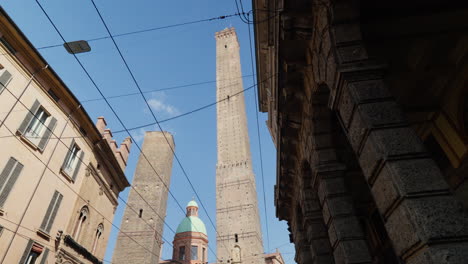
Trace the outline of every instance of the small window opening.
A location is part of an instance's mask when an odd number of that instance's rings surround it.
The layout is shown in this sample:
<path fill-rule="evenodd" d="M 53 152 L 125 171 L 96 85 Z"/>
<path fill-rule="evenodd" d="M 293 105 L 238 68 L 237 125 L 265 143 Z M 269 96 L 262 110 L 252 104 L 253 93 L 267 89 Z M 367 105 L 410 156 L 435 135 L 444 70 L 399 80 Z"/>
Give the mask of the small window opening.
<path fill-rule="evenodd" d="M 238 240 L 238 234 L 235 234 L 235 241 L 237 244 Z"/>
<path fill-rule="evenodd" d="M 227 48 L 227 45 L 225 45 L 225 48 Z"/>
<path fill-rule="evenodd" d="M 142 217 L 143 209 L 140 209 L 139 212 L 139 218 L 141 218 Z"/>

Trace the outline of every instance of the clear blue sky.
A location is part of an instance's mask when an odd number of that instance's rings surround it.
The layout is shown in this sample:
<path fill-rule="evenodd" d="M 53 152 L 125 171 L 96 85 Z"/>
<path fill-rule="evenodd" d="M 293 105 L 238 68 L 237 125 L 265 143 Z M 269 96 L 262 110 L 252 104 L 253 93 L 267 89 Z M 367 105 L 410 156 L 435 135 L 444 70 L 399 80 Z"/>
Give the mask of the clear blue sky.
<path fill-rule="evenodd" d="M 243 75 L 252 75 L 249 48 L 248 27 L 238 17 L 220 20 L 121 37 L 116 39 L 143 91 L 215 80 L 215 32 L 230 26 L 236 27 L 241 47 L 241 56 Z M 95 0 L 112 33 L 116 34 L 237 13 L 234 0 L 164 1 L 135 1 Z M 177 154 L 207 209 L 209 215 L 215 222 L 216 109 L 212 107 L 197 113 L 161 124 L 164 129 L 174 134 Z M 273 187 L 276 180 L 275 150 L 265 124 L 266 114 L 260 113 L 259 118 L 264 167 L 267 218 L 264 213 L 263 194 L 255 113 L 254 89 L 245 92 L 252 154 L 256 177 L 265 251 L 270 247 L 270 252 L 279 247 L 287 264 L 294 264 L 294 247 L 289 242 L 286 222 L 279 222 L 275 216 Z M 78 56 L 107 97 L 137 91 L 110 39 L 89 42 L 93 51 Z M 62 0 L 40 1 L 67 41 L 91 39 L 108 35 L 90 1 Z M 3 6 L 36 48 L 63 43 L 34 0 L 0 0 Z M 215 83 L 201 85 L 150 94 L 150 102 L 159 119 L 164 119 L 216 101 Z M 71 55 L 62 47 L 39 50 L 48 62 L 80 100 L 99 98 L 99 94 Z M 127 127 L 134 127 L 154 121 L 145 106 L 141 95 L 111 99 L 112 105 Z M 184 207 L 194 194 L 178 165 L 174 163 L 170 189 Z M 123 129 L 103 101 L 83 102 L 85 108 L 93 119 L 105 115 L 109 128 L 115 131 Z M 171 197 L 169 197 L 166 221 L 175 230 L 184 215 Z M 133 147 L 126 172 L 127 177 L 131 183 L 138 155 L 138 149 Z M 205 223 L 209 234 L 210 245 L 216 252 L 215 231 L 201 208 L 200 216 Z M 111 261 L 118 230 L 113 227 L 105 259 Z M 113 222 L 120 227 L 124 207 L 120 204 Z M 173 250 L 166 243 L 162 258 L 170 258 Z M 141 145 L 143 129 L 132 132 Z M 164 236 L 171 243 L 174 235 L 165 227 Z M 245 77 L 244 88 L 253 85 L 252 77 Z M 121 133 L 114 135 L 119 142 L 128 135 Z M 269 225 L 270 237 L 268 244 L 266 235 L 266 221 Z M 215 262 L 215 256 L 209 251 L 209 262 Z M 249 11 L 251 4 L 249 0 L 243 0 Z M 128 188 L 121 194 L 125 200 L 128 195 Z"/>

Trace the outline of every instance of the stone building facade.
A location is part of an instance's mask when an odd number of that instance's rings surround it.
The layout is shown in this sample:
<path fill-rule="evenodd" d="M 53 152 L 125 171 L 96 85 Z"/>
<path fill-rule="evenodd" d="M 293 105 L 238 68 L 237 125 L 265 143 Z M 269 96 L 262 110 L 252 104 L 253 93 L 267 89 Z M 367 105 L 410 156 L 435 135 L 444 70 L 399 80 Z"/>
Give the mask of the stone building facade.
<path fill-rule="evenodd" d="M 234 28 L 228 28 L 216 33 L 216 63 L 217 85 L 217 101 L 224 100 L 217 104 L 217 141 L 218 159 L 216 169 L 216 209 L 217 237 L 217 257 L 219 263 L 253 263 L 258 264 L 264 262 L 262 236 L 258 208 L 255 178 L 252 167 L 246 115 L 241 74 L 240 56 L 239 51 L 240 47 Z"/>
<path fill-rule="evenodd" d="M 4 10 L 0 9 L 0 93 L 0 263 L 40 264 L 51 263 L 102 263 L 119 193 L 129 185 L 124 174 L 131 143 L 130 139 L 126 139 L 119 148 L 111 137 L 110 130 L 105 130 L 105 120 L 101 117 L 95 125 L 77 99 L 27 39 Z"/>
<path fill-rule="evenodd" d="M 145 133 L 142 149 L 135 172 L 128 200 L 128 205 L 125 210 L 115 248 L 112 263 L 119 264 L 135 263 L 148 264 L 157 264 L 159 260 L 162 243 L 162 235 L 167 206 L 168 190 L 170 183 L 173 159 L 173 150 L 175 150 L 175 144 L 172 136 L 169 132 L 149 131 Z"/>
<path fill-rule="evenodd" d="M 443 1 L 342 1 L 322 0 L 278 1 L 254 0 L 255 20 L 255 33 L 260 111 L 268 112 L 268 125 L 277 149 L 277 182 L 275 188 L 275 201 L 277 218 L 288 221 L 291 239 L 296 247 L 296 262 L 301 263 L 466 263 L 468 256 L 467 179 L 468 165 L 468 133 L 467 38 L 466 31 L 468 10 L 465 5 Z"/>

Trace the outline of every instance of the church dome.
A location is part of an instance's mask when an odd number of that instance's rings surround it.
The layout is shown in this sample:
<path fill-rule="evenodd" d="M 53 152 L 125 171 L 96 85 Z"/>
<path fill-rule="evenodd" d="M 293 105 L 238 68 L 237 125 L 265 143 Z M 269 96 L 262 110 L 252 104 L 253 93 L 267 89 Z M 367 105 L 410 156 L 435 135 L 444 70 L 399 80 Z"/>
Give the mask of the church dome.
<path fill-rule="evenodd" d="M 186 210 L 187 208 L 187 212 L 186 216 L 181 222 L 178 227 L 176 231 L 176 234 L 186 232 L 199 232 L 204 234 L 207 235 L 205 224 L 203 222 L 198 216 L 198 204 L 193 200 L 191 200 L 187 205 Z"/>
<path fill-rule="evenodd" d="M 187 204 L 187 207 L 193 206 L 198 208 L 198 203 L 197 205 L 196 201 L 192 200 Z"/>
<path fill-rule="evenodd" d="M 206 229 L 205 225 L 201 219 L 196 216 L 188 216 L 183 219 L 179 225 L 176 231 L 176 233 L 190 232 L 199 232 L 204 234 L 207 235 Z"/>

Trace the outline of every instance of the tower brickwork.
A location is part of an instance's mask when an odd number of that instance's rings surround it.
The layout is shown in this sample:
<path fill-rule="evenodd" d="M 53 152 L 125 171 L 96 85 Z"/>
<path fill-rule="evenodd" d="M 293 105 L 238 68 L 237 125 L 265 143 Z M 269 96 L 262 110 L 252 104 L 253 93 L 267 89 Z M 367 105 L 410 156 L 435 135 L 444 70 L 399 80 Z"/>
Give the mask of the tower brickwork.
<path fill-rule="evenodd" d="M 234 28 L 228 28 L 216 33 L 217 100 L 227 99 L 217 104 L 217 140 L 218 160 L 216 174 L 216 195 L 217 212 L 216 216 L 217 226 L 217 253 L 218 263 L 246 263 L 257 264 L 264 263 L 261 230 L 257 201 L 256 185 L 252 165 L 246 115 L 245 104 L 241 74 L 240 57 L 240 47 Z"/>
<path fill-rule="evenodd" d="M 167 203 L 168 191 L 165 185 L 169 187 L 171 174 L 173 158 L 173 153 L 164 136 L 164 133 L 169 140 L 172 148 L 174 148 L 174 141 L 172 135 L 167 132 L 162 132 L 150 131 L 145 134 L 142 150 L 147 159 L 140 155 L 135 172 L 132 185 L 136 191 L 131 188 L 128 200 L 128 205 L 125 210 L 116 246 L 114 252 L 112 263 L 119 264 L 137 263 L 142 264 L 157 264 L 159 260 L 160 254 L 162 234 Z M 152 250 L 152 254 L 147 251 Z M 157 174 L 153 171 L 156 170 Z M 133 241 L 134 239 L 138 244 Z"/>

